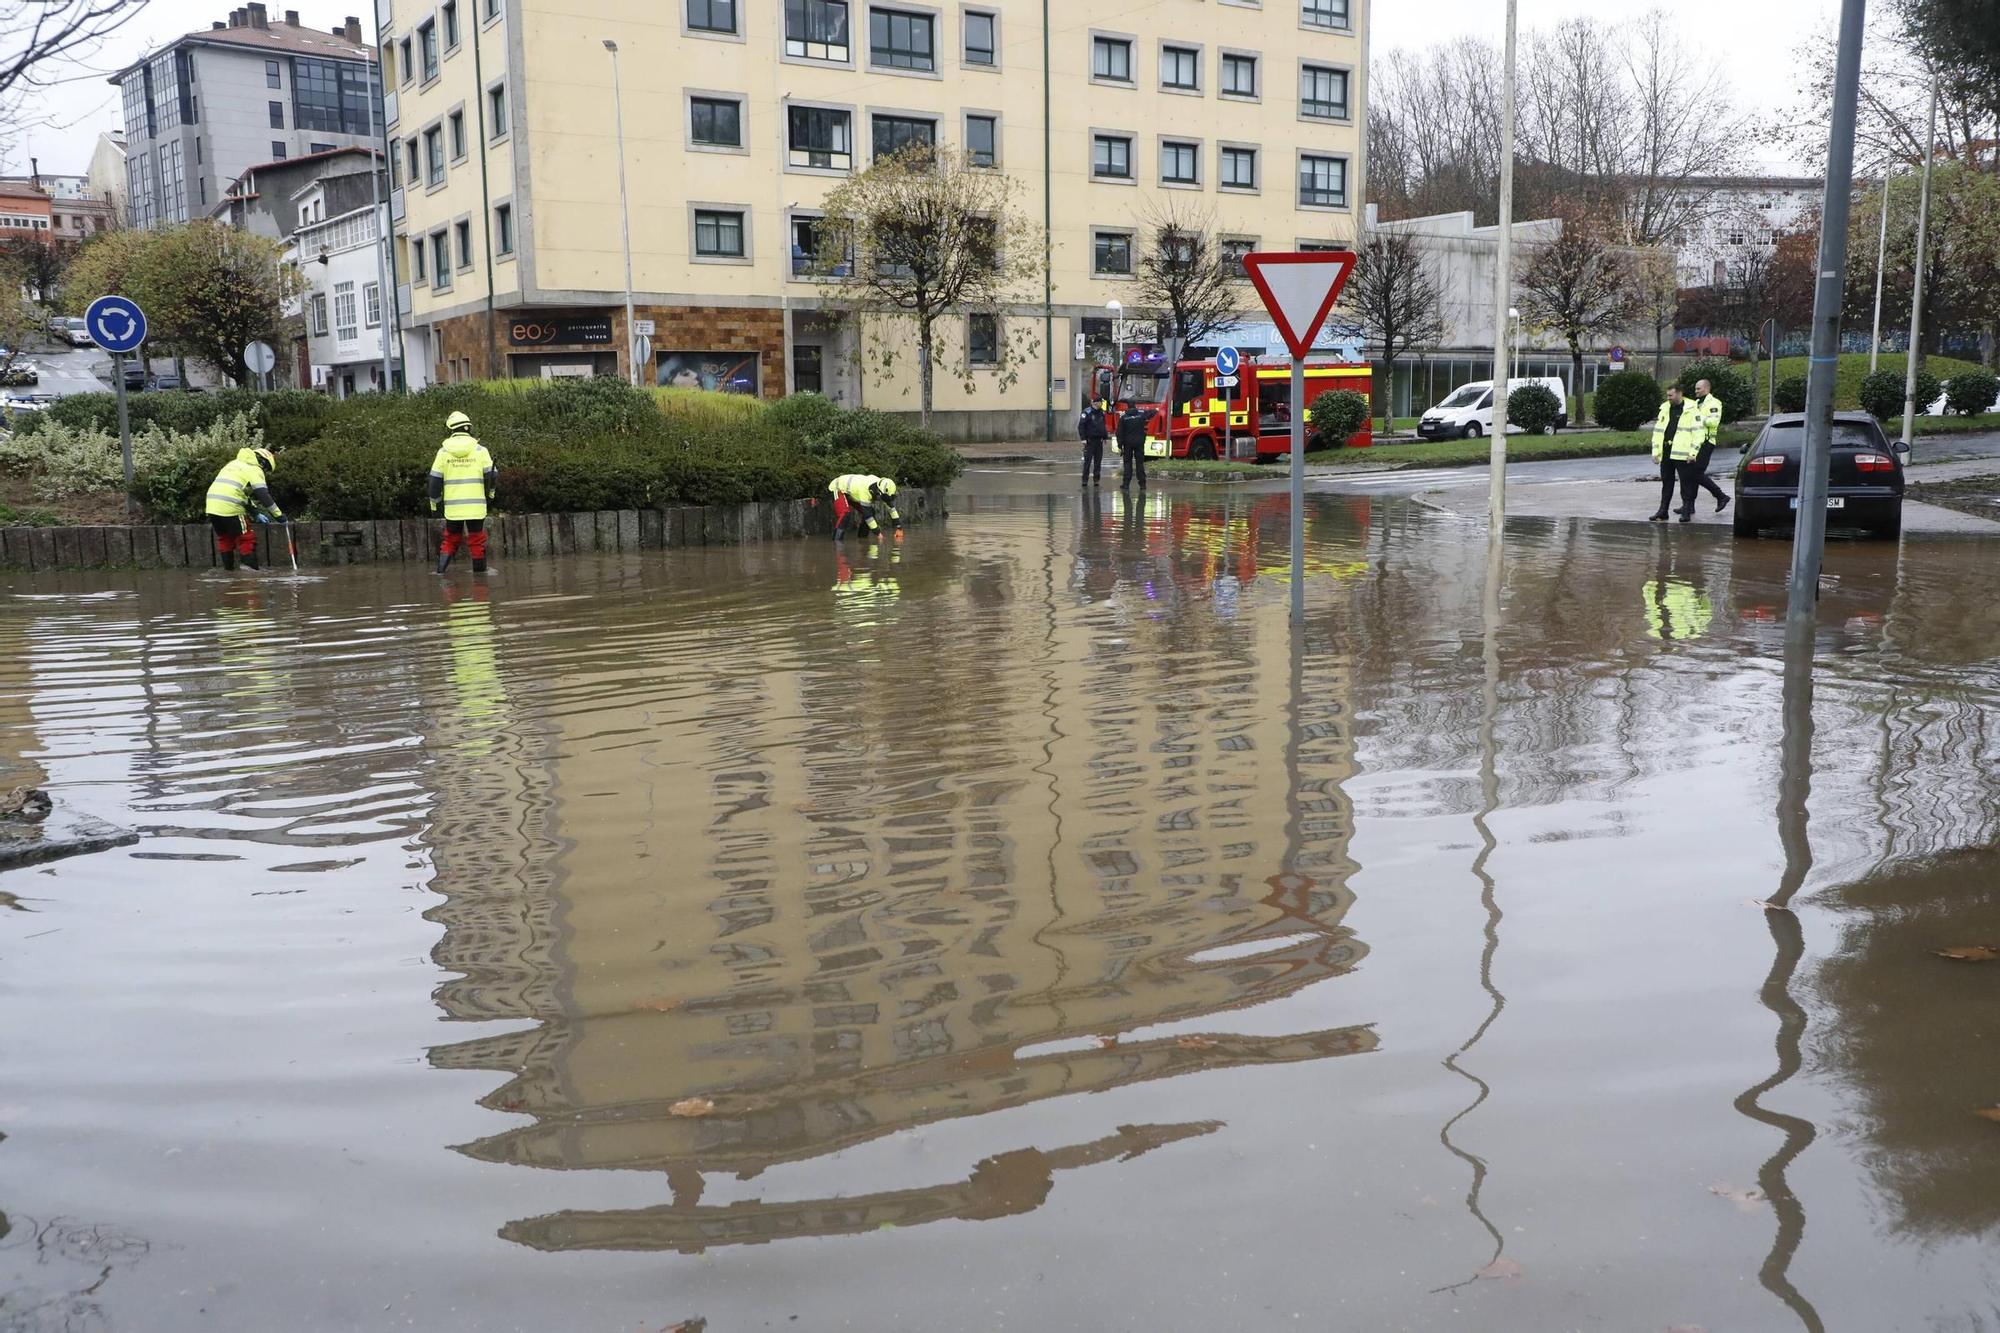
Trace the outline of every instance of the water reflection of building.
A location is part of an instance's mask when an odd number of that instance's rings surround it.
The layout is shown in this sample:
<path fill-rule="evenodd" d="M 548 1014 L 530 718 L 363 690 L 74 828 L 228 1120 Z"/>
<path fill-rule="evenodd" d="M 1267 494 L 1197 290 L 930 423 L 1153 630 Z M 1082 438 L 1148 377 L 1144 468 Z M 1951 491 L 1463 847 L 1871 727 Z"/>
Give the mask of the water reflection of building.
<path fill-rule="evenodd" d="M 536 1018 L 533 1030 L 440 1048 L 436 1062 L 508 1073 L 486 1104 L 532 1118 L 464 1149 L 488 1160 L 552 1167 L 662 1170 L 676 1203 L 631 1214 L 567 1214 L 515 1223 L 506 1234 L 533 1245 L 701 1245 L 848 1229 L 857 1216 L 995 1215 L 994 1171 L 990 1163 L 969 1180 L 830 1205 L 701 1206 L 701 1172 L 754 1173 L 938 1120 L 1229 1066 L 1318 1059 L 1372 1048 L 1367 1026 L 1252 1035 L 1231 1032 L 1227 1016 L 1346 972 L 1365 951 L 1344 927 L 1352 817 L 1338 784 L 1353 768 L 1346 659 L 1329 648 L 1308 654 L 1295 678 L 1283 608 L 1221 620 L 1214 570 L 1180 549 L 1189 517 L 1170 504 L 1105 515 L 1105 530 L 1079 534 L 1076 510 L 1042 511 L 1026 498 L 1002 548 L 959 556 L 951 577 L 912 591 L 939 553 L 894 569 L 886 553 L 866 568 L 876 585 L 897 577 L 904 595 L 861 636 L 838 619 L 858 580 L 852 568 L 832 599 L 696 615 L 655 665 L 666 678 L 698 670 L 700 687 L 654 693 L 638 706 L 600 697 L 566 715 L 546 799 L 561 792 L 559 871 L 535 883 L 452 850 L 470 837 L 518 868 L 519 844 L 484 835 L 476 822 L 437 830 L 445 962 L 478 975 L 439 995 L 455 1016 Z M 1162 1124 L 1046 1151 L 1051 1172 L 1165 1144 L 1200 1130 Z M 1081 600 L 1061 582 L 1071 547 L 1108 566 L 1115 596 Z"/>

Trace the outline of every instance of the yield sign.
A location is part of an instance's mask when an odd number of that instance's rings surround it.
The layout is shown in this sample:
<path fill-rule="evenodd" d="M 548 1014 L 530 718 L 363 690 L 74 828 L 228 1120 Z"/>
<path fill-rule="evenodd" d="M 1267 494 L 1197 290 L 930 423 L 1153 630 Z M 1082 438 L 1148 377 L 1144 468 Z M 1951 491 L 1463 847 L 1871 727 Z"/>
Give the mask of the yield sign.
<path fill-rule="evenodd" d="M 1286 253 L 1252 253 L 1244 257 L 1244 265 L 1275 324 L 1296 359 L 1304 360 L 1357 261 L 1355 253 L 1346 251 Z"/>

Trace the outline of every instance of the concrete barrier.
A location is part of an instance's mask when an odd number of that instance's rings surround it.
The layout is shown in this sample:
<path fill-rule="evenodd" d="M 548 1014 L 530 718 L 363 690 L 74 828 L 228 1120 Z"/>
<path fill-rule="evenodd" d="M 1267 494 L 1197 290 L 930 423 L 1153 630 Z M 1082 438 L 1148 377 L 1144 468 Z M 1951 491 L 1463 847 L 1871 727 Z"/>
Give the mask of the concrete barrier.
<path fill-rule="evenodd" d="M 831 534 L 831 502 L 817 498 L 733 505 L 551 514 L 495 515 L 487 521 L 495 559 L 748 544 Z M 212 533 L 207 525 L 0 527 L 0 569 L 208 568 L 216 563 Z M 435 559 L 439 524 L 416 519 L 297 522 L 293 533 L 300 565 L 318 567 L 389 561 L 429 561 Z M 942 521 L 948 514 L 946 489 L 908 489 L 897 498 L 906 525 Z M 289 563 L 282 530 L 260 529 L 260 554 L 267 568 Z"/>

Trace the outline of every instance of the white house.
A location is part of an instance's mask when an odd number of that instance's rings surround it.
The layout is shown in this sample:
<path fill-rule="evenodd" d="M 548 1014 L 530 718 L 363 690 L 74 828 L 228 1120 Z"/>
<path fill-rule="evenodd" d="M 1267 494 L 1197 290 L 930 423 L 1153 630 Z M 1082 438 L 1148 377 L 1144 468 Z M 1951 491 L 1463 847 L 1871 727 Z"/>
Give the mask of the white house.
<path fill-rule="evenodd" d="M 1823 181 L 1818 178 L 1766 175 L 1756 176 L 1693 178 L 1687 185 L 1708 196 L 1705 217 L 1678 240 L 1677 275 L 1681 286 L 1721 286 L 1740 279 L 1744 263 L 1753 255 L 1774 256 L 1777 234 L 1795 228 L 1823 196 Z"/>
<path fill-rule="evenodd" d="M 387 202 L 334 212 L 329 206 L 330 180 L 316 180 L 293 193 L 290 200 L 301 222 L 291 238 L 287 257 L 305 276 L 307 287 L 295 312 L 303 315 L 304 333 L 294 348 L 300 386 L 323 389 L 338 398 L 381 389 L 384 340 L 380 235 L 387 224 Z"/>

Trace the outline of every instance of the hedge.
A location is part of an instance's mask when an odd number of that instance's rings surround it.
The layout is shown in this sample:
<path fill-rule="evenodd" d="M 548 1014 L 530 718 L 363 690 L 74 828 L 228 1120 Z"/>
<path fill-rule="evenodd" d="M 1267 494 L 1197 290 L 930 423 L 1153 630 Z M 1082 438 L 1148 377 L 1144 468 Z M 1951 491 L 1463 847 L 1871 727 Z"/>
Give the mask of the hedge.
<path fill-rule="evenodd" d="M 450 413 L 464 410 L 495 461 L 499 479 L 495 507 L 507 512 L 558 512 L 797 499 L 820 494 L 834 475 L 855 471 L 881 474 L 920 488 L 946 485 L 960 474 L 964 463 L 938 436 L 880 413 L 844 409 L 815 395 L 796 395 L 773 406 L 742 397 L 691 390 L 641 390 L 609 378 L 593 380 L 437 386 L 412 395 L 360 395 L 340 402 L 303 394 L 328 405 L 305 442 L 280 446 L 272 493 L 286 512 L 303 518 L 348 520 L 423 516 L 428 510 L 424 483 Z M 208 482 L 224 457 L 202 455 L 141 472 L 135 492 L 158 521 L 199 522 Z M 306 415 L 283 404 L 267 416 L 302 432 Z"/>
<path fill-rule="evenodd" d="M 1621 431 L 1633 430 L 1654 420 L 1663 395 L 1658 383 L 1650 376 L 1635 369 L 1616 373 L 1600 380 L 1592 402 L 1597 423 L 1607 428 Z"/>
<path fill-rule="evenodd" d="M 1552 433 L 1556 423 L 1563 412 L 1563 404 L 1551 390 L 1541 384 L 1527 384 L 1513 390 L 1508 394 L 1507 417 L 1510 424 L 1518 424 L 1523 431 L 1532 434 Z"/>
<path fill-rule="evenodd" d="M 1755 409 L 1755 392 L 1748 380 L 1727 361 L 1715 359 L 1693 361 L 1682 371 L 1676 382 L 1688 399 L 1694 399 L 1697 382 L 1705 379 L 1710 382 L 1712 391 L 1722 405 L 1724 423 L 1732 423 L 1752 414 Z"/>

